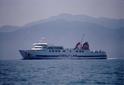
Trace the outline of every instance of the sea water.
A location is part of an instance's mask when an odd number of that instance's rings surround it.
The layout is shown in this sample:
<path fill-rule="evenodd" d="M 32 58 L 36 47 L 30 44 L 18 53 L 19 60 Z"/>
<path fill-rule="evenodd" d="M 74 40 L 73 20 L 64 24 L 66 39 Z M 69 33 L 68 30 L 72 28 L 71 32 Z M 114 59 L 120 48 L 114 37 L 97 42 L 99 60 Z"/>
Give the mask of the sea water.
<path fill-rule="evenodd" d="M 112 59 L 110 60 L 1 60 L 0 63 L 0 85 L 124 85 L 124 60 Z"/>

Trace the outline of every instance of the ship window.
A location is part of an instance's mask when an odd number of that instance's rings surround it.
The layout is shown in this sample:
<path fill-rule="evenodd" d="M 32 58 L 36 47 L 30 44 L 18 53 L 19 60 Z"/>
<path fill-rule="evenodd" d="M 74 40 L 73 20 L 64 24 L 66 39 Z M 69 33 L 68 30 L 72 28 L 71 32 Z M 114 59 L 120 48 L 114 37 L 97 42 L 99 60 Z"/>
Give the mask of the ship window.
<path fill-rule="evenodd" d="M 62 51 L 65 52 L 65 50 Z"/>
<path fill-rule="evenodd" d="M 60 47 L 54 46 L 49 46 L 48 49 L 63 49 L 63 47 L 59 46 Z"/>

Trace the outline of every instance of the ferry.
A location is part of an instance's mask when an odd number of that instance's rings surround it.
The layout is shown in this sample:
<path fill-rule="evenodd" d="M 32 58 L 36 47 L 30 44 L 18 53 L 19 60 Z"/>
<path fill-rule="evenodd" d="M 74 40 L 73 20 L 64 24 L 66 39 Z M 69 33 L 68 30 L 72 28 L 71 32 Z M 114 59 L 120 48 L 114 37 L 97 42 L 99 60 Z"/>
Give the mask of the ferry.
<path fill-rule="evenodd" d="M 34 43 L 32 48 L 29 50 L 19 50 L 19 51 L 22 56 L 24 60 L 43 59 L 107 59 L 107 55 L 105 51 L 91 51 L 89 47 L 89 43 L 87 42 L 81 43 L 83 42 L 78 42 L 75 46 L 74 48 L 65 48 L 62 46 L 47 45 L 49 44 L 45 42 L 37 42 L 39 43 Z"/>

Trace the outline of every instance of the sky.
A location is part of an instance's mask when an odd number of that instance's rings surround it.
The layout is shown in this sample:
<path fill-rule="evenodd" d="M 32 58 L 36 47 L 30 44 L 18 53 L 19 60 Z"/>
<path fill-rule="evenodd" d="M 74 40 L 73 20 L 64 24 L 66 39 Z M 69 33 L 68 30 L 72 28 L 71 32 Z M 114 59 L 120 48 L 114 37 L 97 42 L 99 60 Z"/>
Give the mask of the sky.
<path fill-rule="evenodd" d="M 124 9 L 123 11 L 124 5 L 124 0 L 0 0 L 0 26 L 7 25 L 11 25 L 22 26 L 28 23 L 35 21 L 41 20 L 47 18 L 51 16 L 55 16 L 63 13 L 67 13 L 77 15 L 86 15 L 98 17 L 102 17 L 115 18 L 120 19 L 124 18 Z"/>

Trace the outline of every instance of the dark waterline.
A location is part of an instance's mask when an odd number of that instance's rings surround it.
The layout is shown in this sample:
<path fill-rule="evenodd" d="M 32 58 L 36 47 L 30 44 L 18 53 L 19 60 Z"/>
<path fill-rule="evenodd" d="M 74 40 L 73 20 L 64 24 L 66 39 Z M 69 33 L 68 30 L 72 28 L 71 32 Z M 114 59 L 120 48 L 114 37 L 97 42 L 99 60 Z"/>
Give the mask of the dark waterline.
<path fill-rule="evenodd" d="M 108 60 L 0 60 L 0 85 L 83 85 L 123 85 L 124 83 L 124 60 L 116 59 L 112 59 Z"/>

